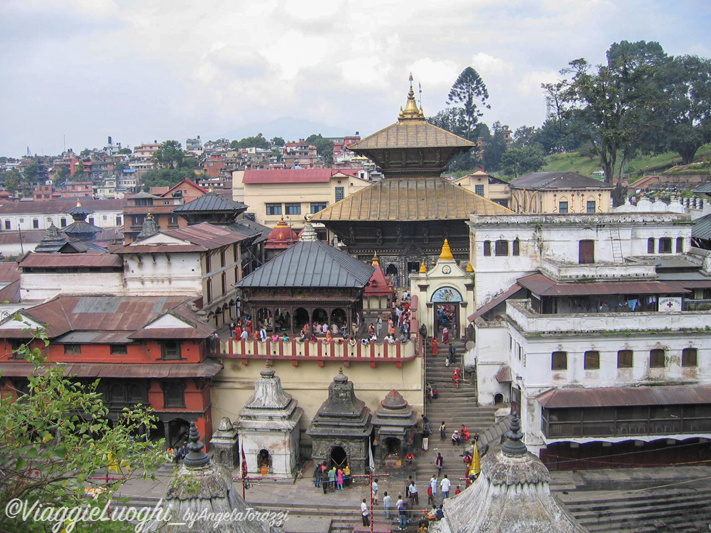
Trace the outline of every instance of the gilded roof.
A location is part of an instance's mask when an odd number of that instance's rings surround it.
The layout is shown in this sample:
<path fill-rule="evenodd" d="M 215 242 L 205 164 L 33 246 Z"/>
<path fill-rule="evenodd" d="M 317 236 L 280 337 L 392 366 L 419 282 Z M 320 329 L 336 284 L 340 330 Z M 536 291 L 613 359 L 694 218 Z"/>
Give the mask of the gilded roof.
<path fill-rule="evenodd" d="M 454 147 L 473 148 L 476 144 L 422 120 L 407 120 L 398 122 L 383 129 L 348 147 L 352 151 L 358 152 L 364 150 L 406 148 L 423 148 Z"/>
<path fill-rule="evenodd" d="M 481 196 L 477 195 L 442 178 L 388 178 L 380 181 L 353 194 L 310 217 L 310 221 L 415 221 L 438 220 L 469 220 L 471 212 L 480 215 L 511 215 L 512 211 Z"/>

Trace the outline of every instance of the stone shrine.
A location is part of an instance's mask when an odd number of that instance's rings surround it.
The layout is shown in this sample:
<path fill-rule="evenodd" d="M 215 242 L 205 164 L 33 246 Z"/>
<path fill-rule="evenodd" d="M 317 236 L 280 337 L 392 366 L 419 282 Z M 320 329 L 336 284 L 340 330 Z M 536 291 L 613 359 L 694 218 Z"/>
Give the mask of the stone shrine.
<path fill-rule="evenodd" d="M 256 381 L 254 394 L 239 413 L 238 430 L 247 465 L 247 470 L 250 475 L 268 475 L 272 477 L 292 477 L 297 464 L 300 438 L 299 425 L 303 412 L 291 395 L 283 391 L 280 379 L 271 368 L 260 372 L 260 378 Z"/>
<path fill-rule="evenodd" d="M 231 422 L 228 417 L 222 417 L 218 429 L 214 432 L 210 441 L 210 445 L 213 450 L 213 458 L 215 462 L 229 469 L 234 469 L 239 465 L 238 432 Z"/>
<path fill-rule="evenodd" d="M 312 440 L 312 457 L 316 463 L 326 462 L 328 466 L 344 466 L 349 463 L 353 474 L 365 473 L 368 467 L 368 451 L 369 441 L 373 428 L 370 410 L 366 407 L 364 402 L 355 396 L 353 383 L 348 380 L 341 370 L 330 385 L 328 399 L 323 403 L 307 431 Z"/>
<path fill-rule="evenodd" d="M 388 467 L 402 467 L 405 454 L 412 451 L 415 428 L 417 421 L 416 414 L 408 403 L 398 391 L 392 390 L 381 403 L 373 418 L 373 425 L 375 433 L 374 446 L 374 457 L 376 465 Z"/>
<path fill-rule="evenodd" d="M 540 459 L 528 451 L 522 440 L 519 418 L 513 417 L 503 445 L 487 454 L 482 460 L 480 477 L 459 495 L 444 501 L 444 518 L 431 527 L 432 533 L 502 533 L 515 532 L 538 533 L 582 533 L 586 531 L 550 492 L 550 473 Z"/>

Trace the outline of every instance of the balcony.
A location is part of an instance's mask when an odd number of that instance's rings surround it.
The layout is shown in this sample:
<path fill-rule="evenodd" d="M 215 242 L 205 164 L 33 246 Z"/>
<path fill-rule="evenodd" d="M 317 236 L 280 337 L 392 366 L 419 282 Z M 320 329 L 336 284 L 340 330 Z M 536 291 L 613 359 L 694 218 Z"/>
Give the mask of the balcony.
<path fill-rule="evenodd" d="M 666 331 L 688 332 L 693 331 L 707 331 L 711 322 L 711 312 L 702 310 L 677 312 L 630 312 L 555 314 L 538 314 L 531 309 L 529 300 L 507 300 L 506 317 L 518 326 L 525 335 L 537 335 L 563 333 L 578 334 L 582 333 L 627 334 L 635 332 Z"/>

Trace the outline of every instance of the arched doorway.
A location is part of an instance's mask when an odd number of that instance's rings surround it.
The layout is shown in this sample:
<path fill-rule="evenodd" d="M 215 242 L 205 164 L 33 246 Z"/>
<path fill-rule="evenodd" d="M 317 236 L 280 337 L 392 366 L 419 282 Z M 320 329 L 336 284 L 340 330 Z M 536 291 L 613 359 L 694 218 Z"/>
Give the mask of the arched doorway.
<path fill-rule="evenodd" d="M 332 311 L 331 316 L 331 324 L 335 324 L 341 329 L 345 325 L 347 325 L 347 316 L 345 310 L 341 308 L 337 308 Z"/>
<path fill-rule="evenodd" d="M 449 340 L 455 339 L 459 337 L 459 311 L 460 307 L 459 303 L 463 301 L 461 293 L 457 289 L 450 287 L 439 287 L 433 294 L 431 300 L 434 304 L 433 306 L 434 312 L 434 328 L 433 335 L 438 337 L 443 340 L 442 334 L 447 327 Z"/>
<path fill-rule="evenodd" d="M 383 440 L 383 448 L 384 460 L 386 461 L 390 459 L 398 460 L 402 460 L 401 453 L 402 448 L 400 439 L 393 437 L 388 437 Z"/>
<path fill-rule="evenodd" d="M 296 333 L 300 332 L 304 325 L 310 323 L 310 317 L 308 311 L 304 308 L 297 308 L 295 312 L 294 319 L 294 325 L 295 331 L 291 333 Z"/>
<path fill-rule="evenodd" d="M 342 447 L 338 446 L 334 446 L 331 450 L 330 457 L 330 463 L 329 468 L 335 466 L 339 468 L 345 467 L 348 462 L 348 456 L 346 452 Z"/>
<path fill-rule="evenodd" d="M 328 325 L 328 321 L 329 317 L 328 313 L 322 308 L 316 308 L 313 313 L 313 322 L 321 325 L 325 324 Z"/>
<path fill-rule="evenodd" d="M 257 465 L 262 475 L 266 474 L 271 468 L 272 464 L 272 458 L 270 454 L 267 449 L 263 449 L 258 453 L 257 460 Z"/>
<path fill-rule="evenodd" d="M 495 394 L 494 399 L 494 403 L 495 405 L 499 405 L 504 403 L 503 395 L 499 393 L 500 394 Z"/>
<path fill-rule="evenodd" d="M 398 270 L 396 266 L 391 263 L 387 267 L 385 272 L 389 279 L 392 285 L 396 287 L 398 286 Z"/>

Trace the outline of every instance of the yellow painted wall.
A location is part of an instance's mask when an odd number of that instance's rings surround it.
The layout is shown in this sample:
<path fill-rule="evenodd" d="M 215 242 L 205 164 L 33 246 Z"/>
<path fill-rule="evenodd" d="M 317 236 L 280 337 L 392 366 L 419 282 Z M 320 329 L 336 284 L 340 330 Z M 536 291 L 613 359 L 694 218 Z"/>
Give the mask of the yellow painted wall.
<path fill-rule="evenodd" d="M 403 363 L 401 368 L 397 368 L 395 363 L 377 363 L 375 369 L 367 362 L 351 362 L 349 368 L 343 368 L 344 374 L 353 382 L 357 398 L 364 401 L 372 413 L 379 407 L 380 403 L 392 389 L 398 390 L 419 415 L 423 410 L 423 383 L 422 358 L 417 356 L 414 360 Z M 328 396 L 328 387 L 343 366 L 338 362 L 325 362 L 322 368 L 315 362 L 304 362 L 295 367 L 288 361 L 274 360 L 272 368 L 281 380 L 284 390 L 293 396 L 304 411 L 304 415 L 301 420 L 301 431 L 306 430 L 320 407 Z M 224 415 L 234 421 L 241 410 L 254 392 L 254 386 L 260 372 L 266 368 L 265 362 L 250 359 L 247 366 L 243 365 L 241 359 L 224 358 L 224 369 L 213 379 L 211 393 L 213 420 L 220 420 Z"/>

